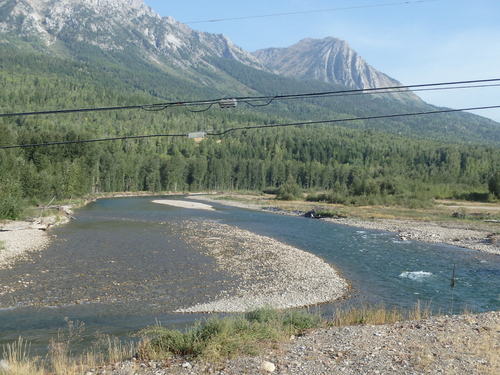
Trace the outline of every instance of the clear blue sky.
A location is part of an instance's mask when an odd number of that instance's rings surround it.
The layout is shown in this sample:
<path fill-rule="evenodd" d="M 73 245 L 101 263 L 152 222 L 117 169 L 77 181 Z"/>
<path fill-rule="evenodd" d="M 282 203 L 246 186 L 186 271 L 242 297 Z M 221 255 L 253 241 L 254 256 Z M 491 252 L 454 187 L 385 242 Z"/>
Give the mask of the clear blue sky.
<path fill-rule="evenodd" d="M 345 40 L 374 67 L 406 84 L 473 79 L 500 78 L 500 0 L 438 0 L 433 2 L 375 8 L 345 10 L 341 11 L 211 23 L 192 24 L 191 27 L 197 30 L 224 34 L 238 45 L 250 51 L 262 48 L 288 46 L 306 37 L 319 38 L 334 36 Z M 182 22 L 219 18 L 344 7 L 400 2 L 402 0 L 268 0 L 236 1 L 220 0 L 212 1 L 190 0 L 173 1 L 145 0 L 147 4 L 163 16 L 171 16 Z M 500 105 L 500 86 L 495 88 L 462 90 L 431 93 L 420 95 L 432 104 L 454 107 Z M 500 109 L 481 113 L 500 122 Z"/>

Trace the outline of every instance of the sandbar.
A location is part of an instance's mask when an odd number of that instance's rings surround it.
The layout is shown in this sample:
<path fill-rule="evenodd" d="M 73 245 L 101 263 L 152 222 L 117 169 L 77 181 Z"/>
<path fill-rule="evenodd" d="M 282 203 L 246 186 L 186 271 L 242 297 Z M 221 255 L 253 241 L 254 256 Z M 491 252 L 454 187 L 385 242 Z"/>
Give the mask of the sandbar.
<path fill-rule="evenodd" d="M 196 202 L 185 201 L 179 200 L 154 200 L 153 203 L 167 205 L 175 207 L 191 209 L 196 209 L 213 211 L 214 209 L 213 207 L 207 204 L 200 203 Z"/>

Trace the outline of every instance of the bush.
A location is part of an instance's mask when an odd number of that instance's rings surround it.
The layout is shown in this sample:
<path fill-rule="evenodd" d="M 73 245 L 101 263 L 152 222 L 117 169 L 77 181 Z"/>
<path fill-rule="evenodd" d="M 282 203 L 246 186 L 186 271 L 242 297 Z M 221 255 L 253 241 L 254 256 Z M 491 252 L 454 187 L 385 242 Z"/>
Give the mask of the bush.
<path fill-rule="evenodd" d="M 314 328 L 320 325 L 321 321 L 319 316 L 308 313 L 301 311 L 292 311 L 287 313 L 284 317 L 283 321 L 283 325 L 291 330 L 291 333 L 301 333 L 308 329 Z"/>
<path fill-rule="evenodd" d="M 277 321 L 278 319 L 278 313 L 276 310 L 268 308 L 262 308 L 247 313 L 246 312 L 245 317 L 249 322 L 267 323 L 271 321 Z"/>
<path fill-rule="evenodd" d="M 210 319 L 184 332 L 169 329 L 161 327 L 154 327 L 143 330 L 138 334 L 146 339 L 139 351 L 143 359 L 167 357 L 173 355 L 181 355 L 191 357 L 203 357 L 215 361 L 232 357 L 239 354 L 250 355 L 257 354 L 266 345 L 285 340 L 292 334 L 299 334 L 305 330 L 319 326 L 322 322 L 319 317 L 305 312 L 295 311 L 284 313 L 272 309 L 262 308 L 245 314 L 241 316 Z"/>
<path fill-rule="evenodd" d="M 18 182 L 4 177 L 0 177 L 0 218 L 11 219 L 15 219 L 19 218 L 23 210 L 24 203 L 22 197 L 22 191 L 20 186 Z"/>
<path fill-rule="evenodd" d="M 293 200 L 297 198 L 302 194 L 301 189 L 299 186 L 291 176 L 289 176 L 286 182 L 278 189 L 277 198 L 277 199 L 282 200 Z"/>
<path fill-rule="evenodd" d="M 488 186 L 490 193 L 494 195 L 495 197 L 500 198 L 500 171 L 497 171 L 489 180 L 488 182 Z"/>

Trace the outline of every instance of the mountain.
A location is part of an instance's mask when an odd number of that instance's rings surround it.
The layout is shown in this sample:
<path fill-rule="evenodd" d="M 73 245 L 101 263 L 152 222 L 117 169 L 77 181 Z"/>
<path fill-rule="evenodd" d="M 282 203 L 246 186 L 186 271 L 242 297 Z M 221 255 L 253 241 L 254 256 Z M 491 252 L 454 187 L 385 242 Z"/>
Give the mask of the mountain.
<path fill-rule="evenodd" d="M 361 89 L 394 86 L 401 86 L 401 83 L 372 67 L 349 46 L 347 42 L 333 37 L 329 37 L 321 40 L 307 38 L 287 48 L 269 48 L 256 51 L 254 55 L 268 68 L 274 73 L 299 79 L 318 80 L 324 82 L 343 85 L 352 88 Z"/>
<path fill-rule="evenodd" d="M 226 36 L 195 31 L 169 17 L 162 18 L 141 0 L 7 0 L 0 8 L 0 32 L 13 34 L 26 38 L 39 38 L 48 49 L 76 53 L 78 45 L 86 44 L 107 52 L 129 52 L 134 49 L 144 61 L 154 64 L 168 64 L 171 68 L 185 70 L 202 67 L 216 70 L 208 60 L 215 57 L 228 58 L 259 69 L 265 69 L 256 57 L 234 45 Z"/>
<path fill-rule="evenodd" d="M 0 67 L 9 77 L 19 76 L 20 83 L 27 74 L 37 78 L 56 77 L 62 81 L 72 81 L 77 86 L 83 82 L 93 86 L 92 91 L 103 92 L 117 91 L 116 98 L 120 97 L 127 102 L 139 97 L 149 101 L 176 100 L 253 95 L 267 95 L 400 85 L 397 81 L 371 67 L 344 42 L 334 38 L 320 40 L 306 39 L 289 48 L 262 50 L 252 54 L 235 45 L 226 36 L 196 31 L 170 17 L 161 17 L 141 0 L 5 0 L 0 3 Z M 290 120 L 302 120 L 379 115 L 391 113 L 431 110 L 436 109 L 409 92 L 389 95 L 367 95 L 277 103 L 259 110 L 251 108 L 244 111 L 263 114 L 265 118 L 279 117 Z M 369 128 L 408 136 L 468 142 L 500 142 L 499 124 L 471 114 L 450 114 L 436 117 L 416 118 L 349 123 L 349 127 Z M 14 101 L 23 110 L 28 104 L 26 95 L 0 105 L 12 108 Z M 102 94 L 98 105 L 108 105 L 111 96 Z M 49 97 L 46 103 L 62 103 L 64 96 L 60 99 Z M 19 92 L 18 87 L 6 85 L 4 89 Z M 88 105 L 98 96 L 88 98 Z"/>

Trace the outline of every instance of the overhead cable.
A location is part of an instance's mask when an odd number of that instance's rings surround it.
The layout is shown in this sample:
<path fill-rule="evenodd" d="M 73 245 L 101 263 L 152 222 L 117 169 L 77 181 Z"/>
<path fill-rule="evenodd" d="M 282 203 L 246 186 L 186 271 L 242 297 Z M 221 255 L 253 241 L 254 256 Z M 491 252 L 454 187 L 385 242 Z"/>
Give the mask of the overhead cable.
<path fill-rule="evenodd" d="M 459 112 L 493 109 L 499 109 L 500 105 L 493 106 L 473 107 L 457 109 L 445 109 L 441 110 L 396 114 L 383 115 L 338 119 L 324 120 L 300 122 L 288 123 L 281 123 L 258 125 L 253 125 L 229 128 L 219 132 L 198 132 L 195 134 L 204 134 L 207 136 L 223 136 L 231 132 L 246 130 L 252 130 L 283 127 L 297 127 L 321 124 L 327 124 L 358 121 L 380 119 L 386 119 L 406 117 L 430 115 Z M 133 139 L 137 139 L 175 137 L 191 137 L 192 132 L 182 134 L 159 134 L 115 137 L 107 138 L 101 138 L 82 140 L 60 141 L 56 141 L 32 144 L 8 145 L 0 146 L 0 150 L 5 149 L 11 149 L 28 148 L 77 144 Z"/>
<path fill-rule="evenodd" d="M 492 79 L 457 81 L 432 83 L 409 85 L 392 86 L 360 89 L 351 89 L 321 92 L 259 96 L 251 96 L 202 100 L 169 102 L 152 104 L 106 107 L 53 110 L 10 113 L 0 113 L 0 118 L 33 116 L 44 115 L 54 115 L 76 113 L 99 112 L 125 110 L 141 110 L 154 112 L 176 107 L 185 107 L 208 106 L 204 109 L 199 111 L 195 110 L 191 112 L 205 112 L 217 104 L 222 108 L 235 107 L 238 102 L 244 103 L 254 107 L 270 105 L 274 101 L 297 99 L 308 99 L 337 96 L 362 95 L 387 94 L 414 91 L 425 91 L 422 89 L 443 90 L 460 89 L 478 87 L 486 87 L 499 86 L 492 83 L 494 82 L 500 82 L 500 78 L 492 78 Z M 474 86 L 462 86 L 474 84 L 482 84 Z M 262 104 L 252 104 L 255 102 L 265 102 Z M 234 105 L 228 105 L 229 102 Z"/>
<path fill-rule="evenodd" d="M 275 13 L 256 15 L 212 19 L 187 21 L 181 23 L 188 24 L 213 23 L 244 20 L 263 18 L 278 17 L 294 15 L 298 15 L 320 13 L 343 11 L 349 10 L 373 8 L 386 7 L 417 4 L 422 3 L 436 2 L 441 0 L 417 0 L 411 1 L 404 1 L 379 3 L 368 5 L 363 5 L 343 7 L 320 9 L 297 11 Z"/>

